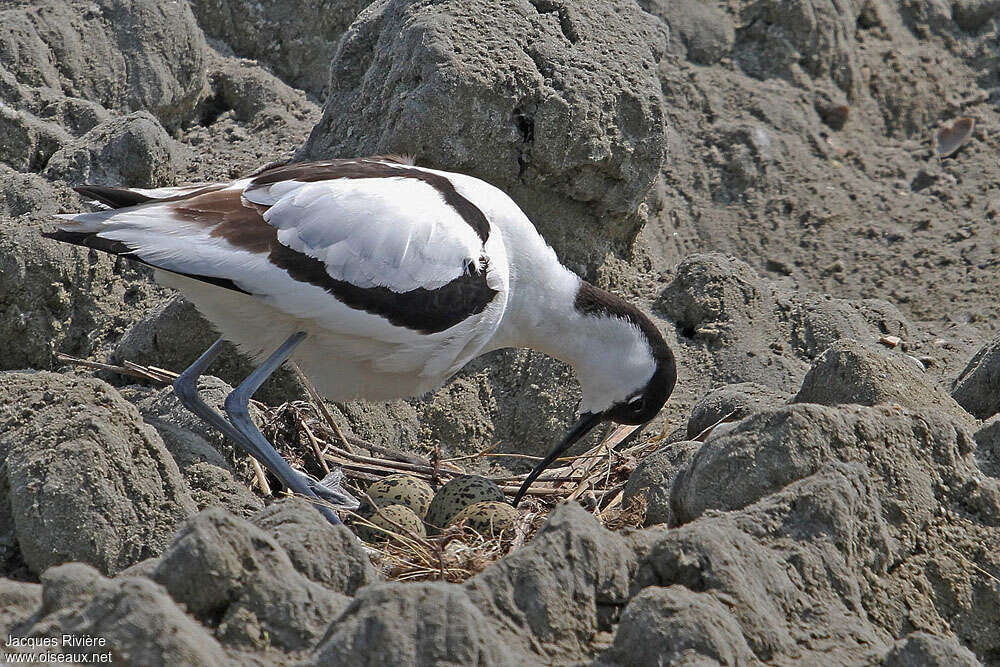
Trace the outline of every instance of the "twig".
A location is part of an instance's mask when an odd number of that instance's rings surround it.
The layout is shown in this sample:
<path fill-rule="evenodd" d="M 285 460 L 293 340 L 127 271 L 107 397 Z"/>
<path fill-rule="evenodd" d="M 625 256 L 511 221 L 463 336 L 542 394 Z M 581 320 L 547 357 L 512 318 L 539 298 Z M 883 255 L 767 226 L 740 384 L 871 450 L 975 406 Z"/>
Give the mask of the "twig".
<path fill-rule="evenodd" d="M 355 453 L 350 443 L 344 435 L 339 426 L 333 418 L 311 381 L 294 361 L 289 361 L 290 365 L 297 376 L 306 388 L 307 392 L 323 417 L 336 434 L 348 452 Z"/>
<path fill-rule="evenodd" d="M 477 458 L 511 458 L 535 461 L 541 461 L 544 457 L 530 455 L 510 453 L 494 453 L 489 450 L 484 450 L 486 451 L 475 454 L 443 459 L 444 463 Z M 582 455 L 555 458 L 555 462 L 570 462 L 581 459 L 594 458 L 583 453 Z"/>
<path fill-rule="evenodd" d="M 363 498 L 371 507 L 375 509 L 375 513 L 379 515 L 392 526 L 408 536 L 425 548 L 429 548 L 432 546 L 427 539 L 413 533 L 409 530 L 394 521 L 387 516 L 381 513 L 382 508 L 378 506 L 366 492 L 359 491 Z M 391 531 L 384 531 L 383 529 L 369 522 L 369 526 L 392 535 Z M 362 520 L 368 522 L 365 518 L 352 512 L 352 514 Z"/>
<path fill-rule="evenodd" d="M 317 459 L 325 474 L 330 474 L 330 468 L 328 466 L 315 436 L 304 419 L 299 419 L 300 423 L 310 443 L 312 449 Z"/>
<path fill-rule="evenodd" d="M 264 471 L 260 464 L 254 457 L 250 456 L 251 465 L 254 471 L 256 481 L 262 493 L 265 497 L 271 497 L 273 493 Z"/>
<path fill-rule="evenodd" d="M 56 359 L 72 365 L 85 367 L 93 369 L 125 375 L 149 381 L 160 382 L 166 384 L 170 384 L 171 380 L 166 380 L 143 368 L 137 365 L 133 368 L 91 361 L 74 357 L 60 353 L 56 353 Z"/>
<path fill-rule="evenodd" d="M 172 380 L 176 380 L 180 375 L 180 374 L 173 371 L 167 369 L 163 369 L 159 367 L 150 365 L 146 368 L 151 371 L 169 378 Z"/>
<path fill-rule="evenodd" d="M 960 552 L 950 544 L 942 543 L 945 547 L 980 573 L 991 579 L 998 584 L 1000 584 L 1000 578 L 999 578 L 983 568 Z"/>
<path fill-rule="evenodd" d="M 525 495 L 540 496 L 560 496 L 564 495 L 564 491 L 559 489 L 540 489 L 532 487 L 526 490 Z M 499 486 L 502 492 L 512 495 L 519 491 L 520 487 L 516 486 Z"/>
<path fill-rule="evenodd" d="M 396 471 L 413 472 L 423 473 L 429 475 L 434 474 L 434 468 L 428 466 L 418 465 L 385 459 L 381 459 L 353 454 L 331 445 L 334 454 L 328 453 L 324 454 L 325 457 L 338 463 L 342 462 L 338 459 L 346 459 L 355 463 L 377 465 L 392 468 Z"/>

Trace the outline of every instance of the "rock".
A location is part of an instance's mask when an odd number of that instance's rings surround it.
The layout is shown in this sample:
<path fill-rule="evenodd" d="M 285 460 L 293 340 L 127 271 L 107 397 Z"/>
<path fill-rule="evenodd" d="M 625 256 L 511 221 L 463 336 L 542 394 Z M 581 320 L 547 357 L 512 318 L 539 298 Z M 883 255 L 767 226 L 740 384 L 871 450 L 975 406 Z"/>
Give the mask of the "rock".
<path fill-rule="evenodd" d="M 675 522 L 671 506 L 671 489 L 676 475 L 702 446 L 701 442 L 682 441 L 670 444 L 642 459 L 630 476 L 624 488 L 622 502 L 625 508 L 641 499 L 645 504 L 645 514 L 644 525 L 669 524 Z"/>
<path fill-rule="evenodd" d="M 282 123 L 298 128 L 300 134 L 308 132 L 314 123 L 313 105 L 301 90 L 289 87 L 286 83 L 265 71 L 256 62 L 222 57 L 214 53 L 208 64 L 208 75 L 212 96 L 202 104 L 202 122 L 208 124 L 221 114 L 231 110 L 236 121 L 251 129 L 262 131 L 273 128 Z M 320 70 L 312 70 L 305 76 L 314 76 Z M 328 60 L 322 64 L 325 71 L 329 64 Z M 327 77 L 324 72 L 322 79 L 325 87 Z M 326 8 L 325 15 L 334 14 Z M 263 44 L 279 44 L 274 41 Z"/>
<path fill-rule="evenodd" d="M 5 221 L 0 226 L 0 338 L 18 343 L 0 347 L 0 369 L 40 368 L 49 369 L 58 365 L 53 355 L 57 351 L 79 357 L 88 357 L 111 340 L 116 339 L 138 315 L 136 307 L 158 291 L 147 279 L 145 270 L 98 254 L 40 237 L 34 224 Z"/>
<path fill-rule="evenodd" d="M 1000 9 L 1000 3 L 995 0 L 957 0 L 952 4 L 954 21 L 959 27 L 968 32 L 973 32 L 977 31 L 995 17 Z"/>
<path fill-rule="evenodd" d="M 8 481 L 5 475 L 0 475 L 0 576 L 18 579 L 29 579 L 33 576 L 24 561 L 18 542 L 16 527 L 14 522 L 12 510 L 9 500 L 10 495 Z"/>
<path fill-rule="evenodd" d="M 143 423 L 136 409 L 103 381 L 45 372 L 0 372 L 0 454 L 3 458 L 13 522 L 25 562 L 36 573 L 69 560 L 82 560 L 109 574 L 165 549 L 177 524 L 193 513 L 195 508 L 177 468 L 155 431 Z"/>
<path fill-rule="evenodd" d="M 382 402 L 357 401 L 329 406 L 334 417 L 346 434 L 359 437 L 367 441 L 396 449 L 418 451 L 424 450 L 425 444 L 421 438 L 421 425 L 416 408 L 408 402 L 401 400 Z"/>
<path fill-rule="evenodd" d="M 199 24 L 207 34 L 223 41 L 239 55 L 261 61 L 286 83 L 320 98 L 324 96 L 328 85 L 330 64 L 341 36 L 358 14 L 368 3 L 364 0 L 350 0 L 332 5 L 319 5 L 304 0 L 251 2 L 247 0 L 195 0 L 191 5 Z"/>
<path fill-rule="evenodd" d="M 787 322 L 789 343 L 801 357 L 811 360 L 819 356 L 838 340 L 852 339 L 867 343 L 875 343 L 887 332 L 906 339 L 909 326 L 905 318 L 895 306 L 883 300 L 871 299 L 852 301 L 792 292 L 785 292 L 778 295 L 777 306 L 780 320 Z"/>
<path fill-rule="evenodd" d="M 940 637 L 923 632 L 914 632 L 897 642 L 883 660 L 882 667 L 909 667 L 915 665 L 926 667 L 978 667 L 982 664 L 970 650 L 960 644 L 954 636 Z"/>
<path fill-rule="evenodd" d="M 186 2 L 164 5 L 152 0 L 103 0 L 87 5 L 76 5 L 58 0 L 42 0 L 25 6 L 15 6 L 4 10 L 0 24 L 1 62 L 14 78 L 31 86 L 52 88 L 66 95 L 96 102 L 107 108 L 125 112 L 144 110 L 153 113 L 166 127 L 175 127 L 191 116 L 204 85 L 204 39 Z"/>
<path fill-rule="evenodd" d="M 421 425 L 429 440 L 439 443 L 445 456 L 465 456 L 481 451 L 497 438 L 494 416 L 496 405 L 489 393 L 491 384 L 488 371 L 484 368 L 479 371 L 465 368 L 458 376 L 427 398 L 420 407 Z"/>
<path fill-rule="evenodd" d="M 728 55 L 734 44 L 735 32 L 732 19 L 725 13 L 712 5 L 704 4 L 698 0 L 640 0 L 639 5 L 646 11 L 662 19 L 670 29 L 670 47 L 692 62 L 703 65 L 711 65 Z"/>
<path fill-rule="evenodd" d="M 709 393 L 693 407 L 687 423 L 687 438 L 693 439 L 721 420 L 737 421 L 763 408 L 777 406 L 787 401 L 788 396 L 762 385 L 751 382 L 747 382 L 723 386 Z"/>
<path fill-rule="evenodd" d="M 820 567 L 827 575 L 811 575 L 855 596 L 848 608 L 876 609 L 876 631 L 897 634 L 917 615 L 925 628 L 950 629 L 976 653 L 989 652 L 996 643 L 985 639 L 978 629 L 1000 617 L 1000 596 L 979 586 L 971 599 L 957 592 L 981 576 L 980 569 L 955 550 L 968 548 L 990 568 L 997 558 L 978 546 L 995 539 L 1000 521 L 1000 488 L 974 465 L 972 437 L 964 422 L 935 411 L 910 412 L 894 408 L 828 407 L 797 405 L 752 415 L 730 433 L 709 439 L 674 483 L 674 509 L 701 544 L 714 529 L 743 564 L 756 549 L 726 533 L 732 520 L 757 543 L 783 553 L 789 537 L 826 564 L 798 563 L 796 569 Z M 755 628 L 770 627 L 784 633 L 776 618 L 788 617 L 790 608 L 829 608 L 830 601 L 795 601 L 802 584 L 787 582 L 773 551 L 753 555 L 754 571 L 733 571 L 725 577 L 733 587 L 736 581 L 760 582 L 779 606 L 772 609 L 752 590 L 739 594 L 754 603 L 732 603 L 733 609 L 753 609 L 764 616 L 753 622 Z M 670 585 L 682 577 L 687 587 L 703 593 L 707 574 L 692 564 L 729 562 L 730 557 L 705 543 L 703 554 L 691 544 L 678 544 L 671 576 L 654 584 Z M 784 652 L 802 640 L 774 637 L 749 641 L 760 659 L 768 659 L 753 642 L 768 646 L 768 651 Z M 835 567 L 819 552 L 833 546 L 850 560 Z M 908 563 L 900 570 L 886 571 L 891 563 Z M 951 518 L 956 511 L 966 518 L 957 523 Z M 825 621 L 795 621 L 803 627 Z M 778 567 L 766 576 L 757 571 Z M 686 525 L 672 534 L 685 535 Z M 708 510 L 728 510 L 724 515 Z"/>
<path fill-rule="evenodd" d="M 669 560 L 654 546 L 646 561 L 663 576 L 646 578 L 641 567 L 633 586 L 682 584 L 698 593 L 716 589 L 736 613 L 745 637 L 759 659 L 772 662 L 779 655 L 800 655 L 804 641 L 815 651 L 809 628 L 820 626 L 836 651 L 847 651 L 846 663 L 873 659 L 869 651 L 911 629 L 914 618 L 928 631 L 952 631 L 977 654 L 987 654 L 999 644 L 982 633 L 981 627 L 1000 621 L 1000 595 L 988 584 L 977 584 L 983 570 L 1000 565 L 996 555 L 982 546 L 1000 537 L 1000 484 L 981 473 L 974 460 L 974 441 L 965 421 L 928 408 L 916 412 L 894 407 L 829 407 L 807 404 L 767 410 L 744 420 L 731 432 L 708 440 L 673 483 L 673 509 L 684 526 L 668 532 Z M 821 615 L 799 616 L 802 609 L 823 610 Z M 978 566 L 961 553 L 975 554 Z M 829 654 L 821 661 L 836 662 Z"/>
<path fill-rule="evenodd" d="M 943 391 L 931 385 L 926 376 L 914 363 L 898 354 L 894 354 L 850 340 L 841 340 L 830 347 L 816 362 L 807 374 L 798 393 L 791 402 L 830 405 L 849 403 L 872 406 L 896 404 L 916 410 L 927 409 L 944 411 L 959 419 L 970 421 L 968 414 Z"/>
<path fill-rule="evenodd" d="M 509 193 L 561 256 L 585 271 L 603 262 L 608 250 L 628 246 L 643 220 L 637 212 L 658 173 L 664 152 L 664 121 L 655 74 L 655 62 L 666 46 L 665 33 L 655 20 L 632 3 L 583 0 L 575 2 L 515 3 L 450 0 L 444 5 L 428 5 L 410 0 L 381 1 L 362 13 L 344 35 L 334 57 L 324 116 L 298 157 L 303 158 L 399 153 L 418 155 L 421 165 L 456 170 L 482 178 Z"/>
<path fill-rule="evenodd" d="M 231 472 L 221 467 L 205 462 L 194 462 L 180 469 L 188 485 L 192 497 L 199 511 L 211 507 L 220 507 L 238 516 L 249 518 L 263 509 L 263 501 L 245 486 L 236 480 Z"/>
<path fill-rule="evenodd" d="M 332 526 L 305 501 L 295 498 L 289 498 L 272 504 L 251 520 L 254 524 L 271 535 L 285 550 L 294 567 L 305 576 L 333 591 L 350 596 L 355 595 L 360 588 L 377 582 L 379 578 L 365 550 L 349 529 L 342 526 Z"/>
<path fill-rule="evenodd" d="M 778 662 L 790 658 L 812 664 L 859 664 L 873 662 L 874 653 L 884 653 L 889 634 L 870 621 L 863 607 L 871 586 L 859 572 L 882 576 L 895 554 L 882 514 L 882 508 L 866 470 L 861 465 L 830 463 L 812 476 L 792 484 L 737 513 L 714 514 L 666 532 L 642 559 L 633 586 L 683 587 L 695 595 L 706 611 L 711 598 L 722 603 L 736 621 L 738 635 L 730 623 L 714 624 L 708 637 L 702 614 L 677 617 L 670 630 L 688 642 L 699 642 L 698 651 L 738 651 L 745 642 L 761 662 Z M 814 631 L 822 626 L 822 637 Z"/>
<path fill-rule="evenodd" d="M 657 667 L 670 664 L 716 664 L 727 665 L 754 664 L 755 658 L 741 633 L 740 627 L 728 607 L 711 596 L 693 592 L 682 586 L 659 587 L 651 586 L 644 589 L 629 602 L 624 611 L 616 633 L 613 647 L 602 655 L 595 665 L 602 666 L 620 665 Z"/>
<path fill-rule="evenodd" d="M 187 368 L 219 337 L 213 326 L 197 311 L 193 304 L 179 295 L 174 295 L 153 307 L 121 338 L 112 355 L 112 360 L 117 363 L 129 361 L 143 365 L 151 365 L 179 372 Z M 275 372 L 254 396 L 267 403 L 278 404 L 306 396 L 305 388 L 300 384 L 293 371 L 287 365 Z M 255 369 L 256 365 L 234 345 L 227 342 L 223 351 L 208 370 L 235 387 Z"/>
<path fill-rule="evenodd" d="M 88 184 L 152 188 L 173 185 L 183 150 L 166 132 L 157 120 L 147 112 L 136 112 L 127 116 L 102 123 L 78 139 L 67 142 L 49 159 L 43 173 L 47 178 L 66 181 L 75 185 Z"/>
<path fill-rule="evenodd" d="M 331 591 L 308 579 L 297 570 L 278 542 L 262 530 L 218 508 L 211 508 L 202 512 L 185 524 L 176 535 L 173 543 L 163 554 L 153 576 L 179 602 L 183 603 L 196 618 L 216 625 L 216 635 L 226 644 L 261 647 L 267 643 L 285 651 L 298 651 L 313 646 L 330 622 L 334 620 L 347 605 L 347 598 Z"/>
<path fill-rule="evenodd" d="M 814 85 L 821 85 L 827 81 L 849 97 L 859 94 L 862 83 L 857 45 L 855 41 L 856 22 L 860 8 L 845 6 L 836 0 L 808 0 L 789 6 L 779 0 L 767 0 L 760 5 L 742 7 L 742 28 L 739 32 L 734 49 L 734 59 L 747 75 L 763 79 L 776 78 L 801 79 L 804 73 L 811 77 Z"/>
<path fill-rule="evenodd" d="M 910 189 L 914 192 L 919 192 L 926 189 L 939 181 L 941 174 L 936 172 L 932 169 L 920 169 L 910 183 Z"/>
<path fill-rule="evenodd" d="M 791 355 L 775 352 L 770 348 L 773 342 L 785 338 L 775 315 L 776 299 L 773 289 L 747 263 L 719 254 L 690 254 L 677 267 L 672 281 L 661 293 L 654 307 L 677 326 L 679 346 L 695 348 L 695 354 L 706 358 L 705 366 L 711 370 L 714 381 L 726 384 L 751 381 L 784 391 L 798 385 L 798 379 L 805 371 L 805 363 Z"/>
<path fill-rule="evenodd" d="M 231 442 L 216 429 L 183 406 L 170 386 L 156 388 L 136 385 L 123 386 L 119 391 L 138 408 L 144 419 L 160 431 L 165 443 L 180 466 L 184 467 L 196 463 L 208 463 L 234 473 L 248 485 L 254 475 L 248 457 L 239 446 Z M 225 398 L 232 391 L 232 387 L 214 376 L 204 375 L 199 378 L 199 394 L 207 404 L 221 412 Z M 251 417 L 256 423 L 261 415 L 251 405 Z"/>
<path fill-rule="evenodd" d="M 977 445 L 976 458 L 979 465 L 986 474 L 1000 478 L 1000 417 L 994 417 L 984 423 L 974 436 Z"/>
<path fill-rule="evenodd" d="M 59 126 L 39 119 L 29 112 L 2 105 L 0 109 L 0 161 L 19 171 L 41 171 L 62 145 L 70 141 L 70 136 Z"/>
<path fill-rule="evenodd" d="M 226 665 L 230 663 L 218 642 L 201 626 L 183 612 L 159 585 L 143 577 L 124 577 L 112 580 L 105 579 L 95 570 L 77 562 L 49 569 L 42 577 L 45 601 L 44 615 L 18 636 L 56 638 L 61 643 L 63 634 L 104 639 L 106 647 L 64 649 L 66 653 L 111 654 L 117 663 L 156 667 L 178 665 L 195 667 L 201 665 Z"/>
<path fill-rule="evenodd" d="M 575 503 L 560 504 L 549 516 L 547 522 L 528 544 L 499 561 L 468 581 L 465 586 L 477 607 L 491 617 L 503 620 L 499 625 L 501 636 L 512 646 L 523 646 L 530 635 L 534 651 L 544 650 L 544 654 L 534 656 L 529 662 L 559 662 L 574 656 L 591 654 L 599 632 L 609 630 L 629 597 L 629 583 L 637 558 L 631 546 L 620 536 L 601 527 L 591 514 Z"/>
<path fill-rule="evenodd" d="M 68 188 L 53 184 L 36 174 L 16 172 L 4 165 L 0 165 L 0 216 L 13 217 L 28 215 L 39 217 L 52 214 L 69 205 L 71 201 L 75 204 L 79 201 L 77 195 Z"/>
<path fill-rule="evenodd" d="M 505 349 L 495 352 L 482 358 L 481 363 L 486 364 L 486 389 L 480 390 L 480 395 L 489 395 L 491 402 L 489 406 L 494 436 L 477 447 L 476 453 L 500 441 L 498 451 L 543 456 L 562 439 L 577 417 L 576 410 L 580 397 L 579 383 L 573 370 L 562 362 L 530 350 Z M 597 434 L 592 434 L 566 452 L 572 456 L 597 445 Z"/>
<path fill-rule="evenodd" d="M 307 665 L 351 665 L 355 664 L 481 666 L 524 664 L 513 648 L 505 644 L 493 629 L 489 620 L 460 586 L 440 583 L 388 583 L 368 586 L 361 590 L 344 613 L 333 623 Z"/>
<path fill-rule="evenodd" d="M 871 464 L 885 481 L 884 495 L 900 508 L 907 507 L 913 517 L 924 516 L 928 521 L 934 509 L 926 506 L 936 487 L 956 488 L 971 484 L 970 494 L 980 496 L 981 509 L 987 517 L 1000 510 L 992 506 L 991 493 L 972 456 L 975 445 L 965 420 L 957 420 L 948 413 L 929 409 L 910 411 L 895 407 L 835 409 L 810 403 L 765 410 L 740 422 L 731 432 L 709 438 L 681 472 L 673 485 L 672 505 L 680 522 L 688 522 L 710 509 L 733 510 L 749 505 L 795 481 L 814 473 L 826 462 L 864 460 L 874 457 Z M 973 506 L 979 504 L 970 497 L 965 500 Z"/>
<path fill-rule="evenodd" d="M 576 419 L 576 409 L 580 396 L 579 384 L 572 369 L 562 362 L 527 349 L 504 349 L 492 352 L 474 360 L 446 385 L 422 403 L 420 416 L 426 440 L 437 441 L 448 455 L 458 456 L 474 454 L 499 443 L 498 452 L 544 456 L 565 434 Z M 596 433 L 586 438 L 569 450 L 570 455 L 585 451 L 596 444 Z"/>
<path fill-rule="evenodd" d="M 0 68 L 0 80 L 7 78 L 0 86 L 6 103 L 21 111 L 29 113 L 38 119 L 62 128 L 72 137 L 79 137 L 99 124 L 111 119 L 113 114 L 98 102 L 66 95 L 62 91 L 47 87 L 36 87 L 20 83 L 6 70 Z"/>
<path fill-rule="evenodd" d="M 42 599 L 42 587 L 38 584 L 11 580 L 11 579 L 0 578 L 0 635 L 7 637 L 15 626 L 27 619 L 41 607 Z"/>
<path fill-rule="evenodd" d="M 145 577 L 151 579 L 153 578 L 153 574 L 159 562 L 158 558 L 153 557 L 136 563 L 121 571 L 116 577 Z"/>
<path fill-rule="evenodd" d="M 685 338 L 696 338 L 710 344 L 726 344 L 742 339 L 751 327 L 768 323 L 773 301 L 769 288 L 748 264 L 719 254 L 691 254 L 677 266 L 673 280 L 661 294 L 655 306 L 675 322 Z"/>
<path fill-rule="evenodd" d="M 978 351 L 955 381 L 951 395 L 964 409 L 979 419 L 986 419 L 1000 411 L 1000 335 Z"/>
<path fill-rule="evenodd" d="M 41 577 L 43 588 L 43 600 L 42 613 L 48 614 L 67 608 L 84 604 L 94 595 L 114 589 L 114 583 L 91 566 L 81 563 L 67 563 L 47 570 Z"/>
<path fill-rule="evenodd" d="M 430 527 L 441 528 L 446 527 L 457 513 L 469 506 L 478 502 L 491 501 L 504 502 L 504 496 L 497 484 L 485 477 L 465 475 L 452 479 L 438 490 L 431 502 L 426 515 L 426 522 Z"/>
<path fill-rule="evenodd" d="M 836 341 L 845 338 L 874 342 L 887 333 L 906 339 L 909 325 L 897 308 L 882 300 L 872 299 L 849 301 L 793 290 L 762 278 L 745 262 L 716 253 L 688 255 L 677 267 L 673 280 L 660 294 L 654 306 L 678 327 L 678 345 L 691 362 L 692 355 L 708 372 L 713 383 L 753 382 L 783 393 L 796 390 L 810 363 Z"/>

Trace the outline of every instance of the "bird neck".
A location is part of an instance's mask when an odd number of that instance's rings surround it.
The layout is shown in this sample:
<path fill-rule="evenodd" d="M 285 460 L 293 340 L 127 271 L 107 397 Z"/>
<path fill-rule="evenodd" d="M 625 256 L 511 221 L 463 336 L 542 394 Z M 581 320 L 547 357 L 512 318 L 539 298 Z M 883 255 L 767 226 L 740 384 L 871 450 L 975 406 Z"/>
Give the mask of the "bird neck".
<path fill-rule="evenodd" d="M 641 388 L 653 373 L 655 363 L 644 335 L 631 321 L 630 315 L 635 309 L 620 299 L 587 283 L 559 263 L 551 248 L 532 248 L 533 255 L 524 252 L 512 255 L 509 298 L 503 321 L 491 347 L 528 347 L 573 366 L 583 391 L 582 411 L 608 409 L 612 400 L 622 400 L 629 391 Z"/>
<path fill-rule="evenodd" d="M 526 347 L 543 353 L 575 366 L 577 361 L 583 355 L 586 344 L 586 331 L 581 331 L 578 325 L 580 318 L 574 307 L 575 299 L 583 280 L 553 259 L 552 262 L 545 261 L 519 266 L 515 264 L 512 273 L 508 304 L 498 338 L 504 347 Z"/>

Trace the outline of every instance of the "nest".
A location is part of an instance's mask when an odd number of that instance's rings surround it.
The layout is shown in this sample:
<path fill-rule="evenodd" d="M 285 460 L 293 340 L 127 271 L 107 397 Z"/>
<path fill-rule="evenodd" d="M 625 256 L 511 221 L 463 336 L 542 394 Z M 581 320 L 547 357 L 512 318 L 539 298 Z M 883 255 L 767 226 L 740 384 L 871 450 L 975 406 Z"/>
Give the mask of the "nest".
<path fill-rule="evenodd" d="M 527 542 L 544 523 L 551 510 L 560 502 L 577 501 L 603 525 L 612 530 L 640 527 L 646 515 L 643 501 L 623 503 L 623 488 L 639 460 L 661 446 L 666 434 L 662 434 L 619 451 L 603 442 L 580 455 L 560 458 L 530 486 L 518 509 L 522 515 L 513 529 L 496 536 L 481 534 L 463 525 L 451 526 L 438 535 L 427 537 L 413 534 L 399 525 L 392 531 L 374 526 L 355 513 L 342 512 L 348 522 L 363 523 L 385 534 L 385 542 L 366 545 L 374 563 L 388 580 L 463 582 Z M 404 473 L 429 482 L 435 488 L 458 476 L 472 474 L 462 466 L 490 458 L 515 458 L 537 463 L 541 457 L 485 451 L 468 457 L 442 458 L 437 448 L 425 457 L 344 434 L 306 377 L 295 368 L 310 394 L 309 400 L 290 401 L 274 408 L 253 400 L 250 405 L 259 411 L 261 430 L 291 465 L 320 479 L 331 472 L 331 466 L 339 466 L 344 474 L 344 487 L 362 499 L 369 484 L 389 474 Z M 165 369 L 126 362 L 117 366 L 58 355 L 61 361 L 88 368 L 128 375 L 161 384 L 170 384 L 178 375 Z M 488 476 L 507 496 L 515 494 L 528 474 Z M 264 470 L 253 460 L 258 490 L 265 496 L 274 496 Z"/>
<path fill-rule="evenodd" d="M 497 536 L 483 535 L 463 525 L 449 527 L 439 535 L 423 537 L 396 525 L 394 530 L 380 529 L 353 512 L 344 519 L 382 531 L 387 539 L 382 543 L 368 545 L 374 563 L 389 580 L 462 582 L 527 542 L 543 524 L 551 511 L 560 502 L 577 501 L 610 530 L 640 527 L 646 515 L 644 502 L 623 503 L 623 491 L 629 476 L 643 457 L 658 448 L 665 436 L 661 435 L 618 452 L 602 443 L 579 455 L 558 459 L 528 490 L 519 506 L 520 518 L 514 528 Z M 487 451 L 466 457 L 442 458 L 437 448 L 426 458 L 342 434 L 321 401 L 291 401 L 274 408 L 260 405 L 264 419 L 262 430 L 292 465 L 322 478 L 334 464 L 344 472 L 344 486 L 359 498 L 366 498 L 364 490 L 371 483 L 389 474 L 404 473 L 426 481 L 436 488 L 458 476 L 473 474 L 463 466 L 489 458 L 515 458 L 537 462 L 541 457 Z M 510 497 L 517 492 L 526 475 L 484 475 Z"/>

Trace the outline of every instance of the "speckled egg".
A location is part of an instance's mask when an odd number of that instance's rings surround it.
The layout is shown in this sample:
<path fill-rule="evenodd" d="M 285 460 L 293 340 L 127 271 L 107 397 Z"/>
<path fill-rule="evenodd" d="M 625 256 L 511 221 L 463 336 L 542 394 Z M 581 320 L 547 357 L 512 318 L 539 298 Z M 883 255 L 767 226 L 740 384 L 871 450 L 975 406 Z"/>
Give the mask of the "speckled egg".
<path fill-rule="evenodd" d="M 375 482 L 368 488 L 367 493 L 376 506 L 381 507 L 392 505 L 401 505 L 410 509 L 421 519 L 425 517 L 434 495 L 432 488 L 427 482 L 406 474 L 392 474 Z"/>
<path fill-rule="evenodd" d="M 410 508 L 400 505 L 390 505 L 380 508 L 367 517 L 367 521 L 374 525 L 394 533 L 408 535 L 399 529 L 401 528 L 418 537 L 426 537 L 426 532 L 423 522 Z M 388 534 L 357 521 L 357 532 L 359 537 L 368 542 L 383 542 L 390 538 Z"/>
<path fill-rule="evenodd" d="M 492 501 L 474 503 L 459 512 L 449 521 L 449 525 L 454 525 L 464 520 L 464 525 L 482 535 L 487 536 L 497 536 L 503 531 L 512 532 L 519 515 L 516 509 L 506 502 Z"/>
<path fill-rule="evenodd" d="M 492 481 L 483 477 L 475 476 L 461 476 L 450 481 L 439 489 L 431 502 L 425 518 L 426 522 L 432 527 L 440 528 L 449 525 L 450 519 L 467 507 L 479 502 L 493 501 L 504 502 L 504 496 L 499 487 Z"/>

